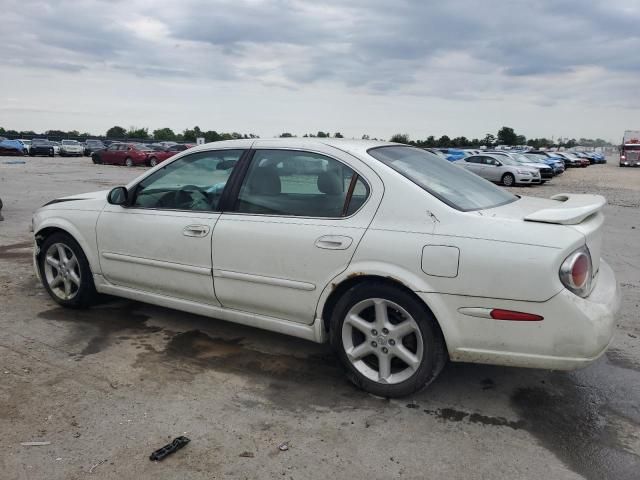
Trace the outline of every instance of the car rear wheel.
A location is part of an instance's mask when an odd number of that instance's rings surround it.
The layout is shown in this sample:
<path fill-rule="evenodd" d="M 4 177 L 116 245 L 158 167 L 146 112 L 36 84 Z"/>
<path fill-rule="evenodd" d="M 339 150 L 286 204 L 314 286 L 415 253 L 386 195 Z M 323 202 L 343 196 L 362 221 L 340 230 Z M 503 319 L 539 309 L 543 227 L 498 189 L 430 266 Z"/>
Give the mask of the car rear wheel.
<path fill-rule="evenodd" d="M 505 173 L 502 178 L 502 184 L 505 186 L 513 186 L 515 183 L 515 178 L 513 174 L 509 173 Z"/>
<path fill-rule="evenodd" d="M 133 162 L 131 158 L 129 157 L 128 156 L 125 160 L 125 166 L 130 167 L 134 166 L 133 165 Z"/>
<path fill-rule="evenodd" d="M 445 365 L 446 353 L 443 338 L 434 316 L 418 299 L 402 289 L 382 283 L 363 283 L 348 290 L 336 305 L 331 320 L 331 343 L 349 378 L 356 386 L 375 395 L 386 397 L 402 397 L 416 392 L 430 384 L 437 376 Z"/>
<path fill-rule="evenodd" d="M 78 243 L 69 235 L 65 233 L 54 233 L 45 239 L 40 247 L 40 253 L 38 257 L 38 265 L 43 285 L 49 294 L 55 301 L 64 306 L 74 308 L 80 308 L 89 306 L 94 302 L 97 296 L 93 280 L 92 273 L 85 255 Z"/>

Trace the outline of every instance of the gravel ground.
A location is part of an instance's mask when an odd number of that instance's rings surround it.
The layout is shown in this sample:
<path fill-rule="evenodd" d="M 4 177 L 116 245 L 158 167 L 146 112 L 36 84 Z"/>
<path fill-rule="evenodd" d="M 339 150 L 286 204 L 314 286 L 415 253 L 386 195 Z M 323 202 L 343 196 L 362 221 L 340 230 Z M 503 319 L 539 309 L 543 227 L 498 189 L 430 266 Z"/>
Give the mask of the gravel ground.
<path fill-rule="evenodd" d="M 32 273 L 29 226 L 31 213 L 51 198 L 121 185 L 140 173 L 142 169 L 93 165 L 88 159 L 26 158 L 24 164 L 6 164 L 19 159 L 0 158 L 0 196 L 4 202 L 4 221 L 0 223 L 0 426 L 0 477 L 10 479 L 152 478 L 157 479 L 268 478 L 301 479 L 329 478 L 576 479 L 637 479 L 640 460 L 640 323 L 637 312 L 640 301 L 640 169 L 620 169 L 615 162 L 568 171 L 544 186 L 512 189 L 519 194 L 546 196 L 565 191 L 599 193 L 607 197 L 604 256 L 616 272 L 623 289 L 623 306 L 613 344 L 606 356 L 584 370 L 569 373 L 450 363 L 432 387 L 410 399 L 389 401 L 364 394 L 347 383 L 326 346 L 135 302 L 113 300 L 86 311 L 63 310 L 48 298 Z M 160 463 L 148 461 L 149 454 L 180 434 L 192 439 L 187 447 Z M 27 441 L 51 442 L 42 446 L 22 446 Z M 285 452 L 277 448 L 283 441 L 289 445 Z"/>

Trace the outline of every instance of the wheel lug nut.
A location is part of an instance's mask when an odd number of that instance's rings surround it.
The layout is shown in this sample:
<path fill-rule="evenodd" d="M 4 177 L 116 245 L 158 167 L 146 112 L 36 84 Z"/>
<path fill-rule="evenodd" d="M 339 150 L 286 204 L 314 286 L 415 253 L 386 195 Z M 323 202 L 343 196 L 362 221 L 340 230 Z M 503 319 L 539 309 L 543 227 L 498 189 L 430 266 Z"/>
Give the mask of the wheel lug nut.
<path fill-rule="evenodd" d="M 373 341 L 372 340 L 371 345 L 372 347 L 376 348 L 377 346 L 377 342 Z"/>
<path fill-rule="evenodd" d="M 385 347 L 382 348 L 383 353 L 386 353 L 384 354 L 388 353 L 388 349 Z"/>
<path fill-rule="evenodd" d="M 373 329 L 372 331 L 371 329 L 371 334 L 375 336 L 375 335 L 379 335 L 378 334 L 377 330 Z"/>
<path fill-rule="evenodd" d="M 387 328 L 383 328 L 382 331 L 382 333 L 386 335 L 387 333 L 388 335 L 389 331 Z"/>
<path fill-rule="evenodd" d="M 395 345 L 395 340 L 391 339 L 389 341 L 389 345 L 391 345 L 391 346 Z"/>

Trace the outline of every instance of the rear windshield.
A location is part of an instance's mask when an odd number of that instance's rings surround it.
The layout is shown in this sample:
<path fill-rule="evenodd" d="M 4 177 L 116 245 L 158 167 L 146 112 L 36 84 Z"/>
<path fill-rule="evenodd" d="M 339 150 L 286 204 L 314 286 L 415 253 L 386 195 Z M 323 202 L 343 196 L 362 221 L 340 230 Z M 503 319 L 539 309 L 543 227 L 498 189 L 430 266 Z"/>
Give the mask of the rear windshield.
<path fill-rule="evenodd" d="M 516 201 L 517 197 L 465 169 L 426 151 L 411 147 L 397 146 L 378 147 L 368 150 L 369 155 L 385 164 L 418 185 L 431 194 L 451 207 L 463 211 L 468 211 L 492 208 Z"/>

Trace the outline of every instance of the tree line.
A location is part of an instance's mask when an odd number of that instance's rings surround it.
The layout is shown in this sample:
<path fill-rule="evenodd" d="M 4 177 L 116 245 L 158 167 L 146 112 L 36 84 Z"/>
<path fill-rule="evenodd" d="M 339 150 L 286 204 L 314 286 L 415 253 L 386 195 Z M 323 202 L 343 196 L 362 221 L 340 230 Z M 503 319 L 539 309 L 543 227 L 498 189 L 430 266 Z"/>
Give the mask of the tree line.
<path fill-rule="evenodd" d="M 488 133 L 482 138 L 468 138 L 463 136 L 453 137 L 444 134 L 438 138 L 432 135 L 423 140 L 411 140 L 408 134 L 399 133 L 392 136 L 390 141 L 412 145 L 423 148 L 476 148 L 485 147 L 490 148 L 498 145 L 519 146 L 528 146 L 536 148 L 549 147 L 560 147 L 571 148 L 576 146 L 595 147 L 611 146 L 610 143 L 600 138 L 595 139 L 579 138 L 559 138 L 554 140 L 545 138 L 533 138 L 527 139 L 524 135 L 516 133 L 512 127 L 504 126 L 495 134 Z M 113 126 L 107 130 L 105 135 L 93 135 L 87 132 L 81 133 L 76 130 L 67 131 L 57 130 L 50 130 L 40 133 L 29 131 L 6 130 L 0 126 L 0 135 L 12 138 L 31 138 L 41 136 L 56 138 L 73 138 L 77 139 L 100 138 L 119 140 L 127 139 L 157 141 L 194 142 L 200 137 L 205 139 L 206 143 L 225 140 L 247 138 L 260 138 L 254 134 L 243 134 L 236 132 L 220 132 L 213 130 L 204 131 L 197 126 L 177 133 L 168 127 L 160 128 L 149 132 L 148 128 L 131 127 L 127 129 L 120 126 Z M 335 132 L 332 136 L 330 132 L 319 131 L 315 133 L 304 133 L 302 138 L 345 138 L 340 132 Z M 292 138 L 298 136 L 289 132 L 283 132 L 278 137 L 285 138 Z M 364 134 L 361 138 L 379 140 Z"/>
<path fill-rule="evenodd" d="M 484 147 L 491 148 L 499 145 L 514 146 L 529 146 L 534 148 L 553 147 L 559 147 L 572 148 L 576 146 L 592 147 L 602 147 L 612 145 L 608 142 L 600 138 L 595 139 L 579 138 L 581 139 L 569 138 L 559 138 L 555 140 L 544 138 L 532 138 L 528 139 L 523 135 L 517 134 L 512 127 L 503 126 L 495 135 L 488 133 L 481 139 L 477 138 L 469 139 L 463 136 L 451 138 L 446 135 L 436 138 L 433 136 L 429 136 L 424 140 L 411 140 L 408 134 L 396 134 L 392 136 L 390 140 L 394 142 L 408 144 L 424 148 L 477 148 Z"/>

